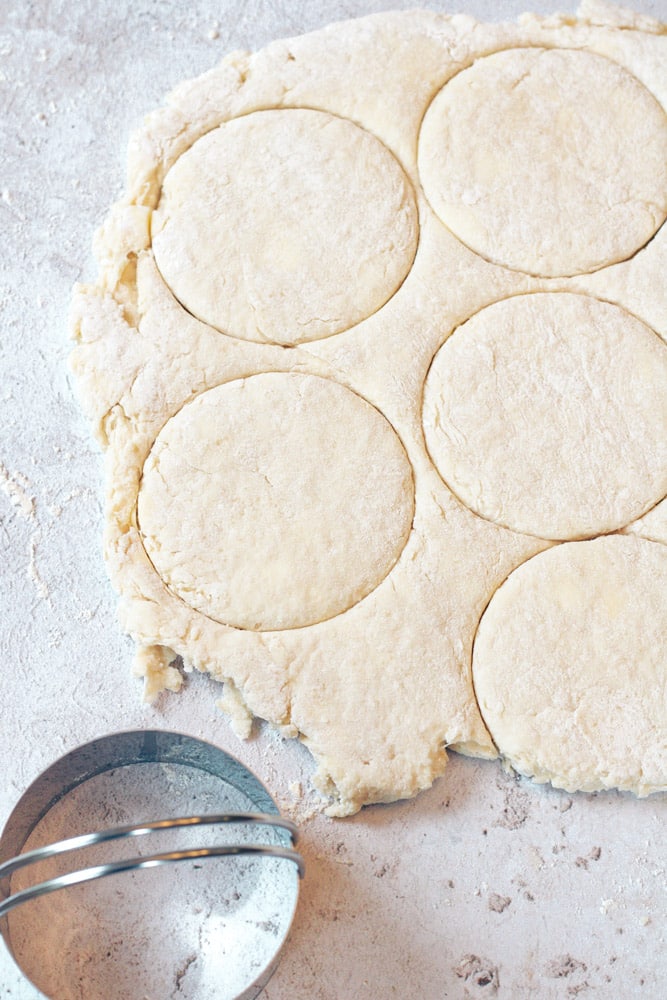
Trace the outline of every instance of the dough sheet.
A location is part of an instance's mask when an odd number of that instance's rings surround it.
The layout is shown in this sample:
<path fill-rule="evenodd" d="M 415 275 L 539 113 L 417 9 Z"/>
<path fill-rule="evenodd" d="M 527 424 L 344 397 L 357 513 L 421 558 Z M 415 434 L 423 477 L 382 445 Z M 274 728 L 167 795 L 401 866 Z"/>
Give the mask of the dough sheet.
<path fill-rule="evenodd" d="M 123 626 L 137 641 L 136 673 L 144 677 L 147 698 L 177 689 L 192 669 L 222 683 L 220 703 L 242 736 L 257 716 L 306 743 L 318 764 L 315 781 L 332 816 L 418 793 L 445 771 L 448 749 L 505 760 L 526 773 L 569 789 L 622 788 L 643 795 L 667 787 L 665 569 L 667 562 L 667 227 L 667 34 L 655 22 L 589 1 L 576 17 L 524 15 L 517 24 L 482 24 L 466 16 L 417 11 L 375 15 L 230 56 L 203 77 L 181 84 L 130 140 L 128 187 L 96 236 L 97 281 L 76 288 L 72 304 L 73 366 L 83 406 L 107 459 L 105 554 Z"/>

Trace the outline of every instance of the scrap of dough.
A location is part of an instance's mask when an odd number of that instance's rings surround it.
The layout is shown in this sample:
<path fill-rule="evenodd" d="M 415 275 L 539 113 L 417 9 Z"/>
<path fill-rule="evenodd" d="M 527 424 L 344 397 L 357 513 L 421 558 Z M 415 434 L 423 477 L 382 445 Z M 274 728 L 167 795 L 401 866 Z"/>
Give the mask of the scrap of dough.
<path fill-rule="evenodd" d="M 96 284 L 77 288 L 73 302 L 74 368 L 84 408 L 106 453 L 107 487 L 105 553 L 123 627 L 145 650 L 138 659 L 149 689 L 181 682 L 171 656 L 225 685 L 221 702 L 239 732 L 248 734 L 251 715 L 267 719 L 285 736 L 299 737 L 312 752 L 331 815 L 348 815 L 366 804 L 414 795 L 445 771 L 449 747 L 482 757 L 498 756 L 476 702 L 472 682 L 472 644 L 483 610 L 511 572 L 554 543 L 480 518 L 453 494 L 433 465 L 424 440 L 422 401 L 426 373 L 452 332 L 493 303 L 538 293 L 586 292 L 628 311 L 667 339 L 662 276 L 667 269 L 667 228 L 637 252 L 664 213 L 663 194 L 647 207 L 665 169 L 654 161 L 662 154 L 667 93 L 667 37 L 654 22 L 616 19 L 595 1 L 590 18 L 524 16 L 518 24 L 492 24 L 426 11 L 392 12 L 338 24 L 302 37 L 276 41 L 258 53 L 234 53 L 203 77 L 181 84 L 130 141 L 127 193 L 113 209 L 95 244 L 100 271 Z M 428 130 L 419 126 L 470 67 L 488 65 L 494 52 L 551 50 L 544 63 L 596 67 L 595 79 L 580 80 L 585 136 L 596 140 L 583 150 L 582 169 L 619 138 L 596 72 L 600 63 L 632 98 L 632 142 L 653 120 L 656 132 L 618 168 L 610 161 L 608 174 L 571 203 L 544 207 L 548 198 L 521 200 L 506 231 L 510 248 L 526 227 L 551 212 L 560 218 L 549 238 L 563 248 L 566 267 L 590 265 L 578 255 L 589 245 L 629 259 L 591 274 L 553 280 L 490 262 L 465 244 L 433 211 L 433 192 L 459 162 L 435 149 L 430 180 L 418 170 Z M 191 418 L 242 385 L 288 385 L 291 378 L 326 385 L 322 398 L 352 400 L 361 422 L 318 413 L 290 443 L 271 422 L 270 394 L 257 393 L 232 435 L 219 436 L 235 459 L 254 448 L 253 428 L 268 426 L 267 460 L 291 461 L 296 482 L 317 464 L 329 485 L 320 517 L 296 503 L 292 541 L 307 523 L 330 524 L 345 544 L 357 538 L 338 565 L 314 553 L 315 591 L 331 603 L 310 603 L 304 573 L 258 613 L 243 589 L 220 602 L 221 579 L 210 565 L 230 554 L 243 587 L 259 572 L 254 543 L 206 520 L 208 487 L 228 488 L 223 469 L 209 466 L 223 414 L 215 406 L 204 429 L 209 445 L 193 439 Z M 249 518 L 269 533 L 271 567 L 299 557 L 278 535 L 265 480 L 267 504 Z M 489 145 L 479 127 L 466 130 L 465 164 L 489 165 Z M 362 460 L 349 491 L 349 471 L 327 444 L 338 433 Z M 176 472 L 159 479 L 172 457 L 165 447 L 174 432 L 184 432 Z M 356 434 L 369 426 L 368 414 L 380 429 L 374 456 Z M 226 167 L 206 191 L 196 171 L 215 169 L 211 156 Z M 595 213 L 598 187 L 612 196 L 602 222 Z M 242 512 L 241 481 L 237 507 L 224 500 L 231 524 Z M 400 453 L 388 488 L 381 466 Z M 648 513 L 635 524 L 656 534 L 655 513 Z M 205 576 L 178 577 L 199 560 Z M 207 272 L 219 251 L 225 274 Z M 287 235 L 272 233 L 274 207 Z M 543 163 L 531 181 L 550 180 Z M 643 349 L 626 360 L 630 370 L 643 355 Z M 537 265 L 552 266 L 542 247 Z M 197 458 L 183 488 L 183 470 Z M 264 176 L 274 196 L 267 203 Z M 647 488 L 633 481 L 630 494 Z"/>
<path fill-rule="evenodd" d="M 667 788 L 667 546 L 630 536 L 613 535 L 583 542 L 569 542 L 541 553 L 514 571 L 494 596 L 480 622 L 473 653 L 474 684 L 481 712 L 501 754 L 520 772 L 570 791 L 616 788 L 644 795 Z"/>
<path fill-rule="evenodd" d="M 381 307 L 401 284 L 414 258 L 417 241 L 416 207 L 411 187 L 398 162 L 379 140 L 353 123 L 319 111 L 292 109 L 259 111 L 224 124 L 199 139 L 167 173 L 152 227 L 153 247 L 158 266 L 177 298 L 196 316 L 220 330 L 243 339 L 293 345 L 325 337 L 350 327 Z"/>
<path fill-rule="evenodd" d="M 148 703 L 153 702 L 161 691 L 168 690 L 174 692 L 180 691 L 183 681 L 183 677 L 180 671 L 173 665 L 174 657 L 173 651 L 163 646 L 156 645 L 146 646 L 141 644 L 136 651 L 133 664 L 133 676 L 144 678 L 143 700 Z"/>
<path fill-rule="evenodd" d="M 381 582 L 399 557 L 410 531 L 414 508 L 412 474 L 405 451 L 387 420 L 364 400 L 332 380 L 294 373 L 265 373 L 221 385 L 200 395 L 171 418 L 160 432 L 144 467 L 138 502 L 138 520 L 145 548 L 161 577 L 182 600 L 207 617 L 238 628 L 264 630 L 296 628 L 322 621 L 353 606 Z"/>
<path fill-rule="evenodd" d="M 436 355 L 426 381 L 423 414 L 426 441 L 433 460 L 448 486 L 477 514 L 516 530 L 551 539 L 575 539 L 620 529 L 643 514 L 667 494 L 667 349 L 663 341 L 634 317 L 618 307 L 586 296 L 567 293 L 541 293 L 512 297 L 481 310 L 451 336 Z"/>
<path fill-rule="evenodd" d="M 436 98 L 426 114 L 420 137 L 419 168 L 425 192 L 438 217 L 468 246 L 492 261 L 536 275 L 560 276 L 592 271 L 630 256 L 650 239 L 667 216 L 667 116 L 652 94 L 619 64 L 593 53 L 571 50 L 524 48 L 490 54 L 449 81 Z"/>

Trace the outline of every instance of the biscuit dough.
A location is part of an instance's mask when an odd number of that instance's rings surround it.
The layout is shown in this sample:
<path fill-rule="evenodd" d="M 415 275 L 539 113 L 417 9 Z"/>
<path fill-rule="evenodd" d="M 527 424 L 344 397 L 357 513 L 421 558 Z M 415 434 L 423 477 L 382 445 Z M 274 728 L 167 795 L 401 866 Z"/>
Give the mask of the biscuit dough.
<path fill-rule="evenodd" d="M 159 269 L 177 298 L 195 315 L 225 333 L 245 339 L 290 344 L 313 340 L 346 329 L 374 312 L 395 292 L 411 266 L 417 243 L 416 207 L 412 190 L 398 162 L 374 136 L 350 122 L 322 112 L 304 109 L 258 111 L 226 123 L 199 139 L 167 172 L 152 223 L 152 246 Z"/>
<path fill-rule="evenodd" d="M 376 587 L 391 569 L 408 539 L 413 515 L 412 471 L 402 446 L 388 422 L 364 400 L 331 380 L 293 373 L 264 373 L 218 386 L 199 395 L 168 421 L 161 431 L 144 466 L 137 509 L 139 527 L 147 553 L 164 582 L 191 607 L 214 620 L 240 628 L 262 630 L 293 628 L 313 624 L 349 609 Z"/>
<path fill-rule="evenodd" d="M 439 217 L 469 246 L 492 261 L 542 276 L 559 276 L 594 270 L 629 257 L 652 237 L 667 215 L 667 119 L 661 106 L 638 80 L 615 62 L 591 52 L 526 47 L 494 53 L 477 61 L 446 84 L 427 111 L 420 137 L 419 169 L 426 194 Z"/>
<path fill-rule="evenodd" d="M 482 714 L 501 754 L 519 771 L 567 790 L 630 789 L 645 794 L 667 788 L 667 733 L 664 697 L 667 680 L 667 547 L 658 543 L 619 535 L 563 544 L 538 555 L 514 571 L 495 594 L 481 620 L 474 645 L 473 664 L 474 683 Z"/>
<path fill-rule="evenodd" d="M 97 235 L 98 280 L 74 291 L 72 363 L 83 405 L 106 455 L 107 490 L 105 552 L 123 627 L 135 638 L 147 698 L 176 687 L 193 668 L 223 684 L 221 703 L 242 735 L 256 715 L 304 741 L 317 761 L 316 783 L 334 816 L 417 793 L 444 772 L 449 748 L 483 757 L 508 756 L 517 766 L 571 787 L 623 787 L 642 794 L 665 784 L 663 680 L 645 638 L 664 648 L 664 623 L 641 616 L 665 614 L 650 577 L 664 561 L 667 284 L 666 177 L 667 36 L 660 25 L 594 1 L 573 16 L 523 17 L 518 24 L 481 24 L 468 17 L 418 11 L 378 14 L 270 45 L 259 53 L 233 53 L 211 72 L 179 86 L 130 142 L 128 187 Z M 513 689 L 512 663 L 502 659 L 496 685 L 486 637 L 517 628 L 520 640 L 550 648 L 550 688 L 563 716 L 543 706 L 546 728 L 515 750 L 497 718 Z M 578 609 L 569 617 L 547 590 L 571 551 L 589 553 L 577 571 L 620 616 L 582 599 L 601 628 L 611 614 L 623 657 L 624 681 L 610 683 Z M 557 725 L 612 717 L 619 740 L 611 747 L 608 729 L 592 755 L 572 741 L 559 754 Z M 545 631 L 560 629 L 568 656 L 565 672 L 528 611 L 543 601 Z M 521 583 L 509 623 L 502 614 L 515 580 Z M 607 597 L 605 573 L 629 600 Z"/>
<path fill-rule="evenodd" d="M 651 509 L 667 492 L 667 345 L 648 328 L 619 307 L 587 296 L 564 293 L 539 293 L 512 297 L 485 308 L 460 327 L 438 351 L 425 382 L 424 427 L 428 449 L 445 482 L 474 511 L 509 528 L 553 539 L 581 538 L 619 529 Z"/>

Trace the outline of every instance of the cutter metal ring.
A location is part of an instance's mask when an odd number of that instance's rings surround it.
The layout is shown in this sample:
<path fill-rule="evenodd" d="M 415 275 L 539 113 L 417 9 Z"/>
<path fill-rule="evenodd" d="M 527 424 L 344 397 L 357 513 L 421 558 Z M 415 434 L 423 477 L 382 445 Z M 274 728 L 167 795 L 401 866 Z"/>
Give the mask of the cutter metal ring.
<path fill-rule="evenodd" d="M 110 734 L 78 747 L 55 762 L 30 785 L 13 810 L 0 837 L 0 932 L 11 955 L 20 967 L 11 943 L 8 915 L 15 907 L 46 894 L 122 872 L 155 867 L 182 861 L 250 855 L 284 859 L 294 864 L 300 878 L 305 874 L 302 856 L 292 848 L 299 836 L 294 823 L 280 816 L 276 804 L 258 779 L 234 757 L 211 744 L 183 734 L 156 730 L 137 730 Z M 104 772 L 126 766 L 147 763 L 175 764 L 198 769 L 220 779 L 249 799 L 257 811 L 213 813 L 175 817 L 112 827 L 68 838 L 22 853 L 24 846 L 39 823 L 55 804 L 82 783 Z M 12 892 L 11 879 L 16 872 L 49 858 L 74 852 L 93 845 L 147 836 L 167 830 L 226 825 L 270 827 L 282 843 L 230 843 L 144 855 L 81 868 Z M 255 997 L 266 983 L 276 964 L 275 959 L 237 1000 Z"/>

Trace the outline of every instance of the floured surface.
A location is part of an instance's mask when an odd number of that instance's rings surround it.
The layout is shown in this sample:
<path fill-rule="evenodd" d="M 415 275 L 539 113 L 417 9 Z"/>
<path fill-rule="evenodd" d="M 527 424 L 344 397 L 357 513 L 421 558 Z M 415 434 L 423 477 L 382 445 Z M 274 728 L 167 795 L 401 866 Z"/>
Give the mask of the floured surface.
<path fill-rule="evenodd" d="M 366 803 L 414 795 L 445 769 L 447 745 L 486 757 L 497 753 L 476 703 L 471 674 L 471 649 L 481 614 L 508 574 L 558 540 L 620 530 L 657 508 L 665 494 L 665 301 L 659 276 L 665 266 L 665 36 L 578 21 L 524 19 L 520 25 L 486 25 L 424 11 L 387 14 L 271 45 L 254 55 L 235 53 L 209 74 L 180 86 L 131 143 L 128 193 L 112 212 L 98 239 L 100 282 L 79 288 L 73 306 L 74 366 L 86 409 L 107 452 L 108 485 L 106 552 L 125 627 L 141 645 L 166 651 L 141 654 L 151 693 L 159 686 L 149 664 L 174 688 L 171 654 L 226 683 L 223 703 L 244 733 L 251 714 L 302 738 L 318 762 L 317 785 L 331 796 L 333 814 L 351 813 Z M 332 416 L 333 439 L 322 432 L 329 403 L 300 432 L 297 406 L 275 407 L 261 380 L 301 379 L 356 399 L 388 443 L 375 445 L 369 420 Z M 206 406 L 247 384 L 259 388 L 248 411 L 206 418 Z M 489 123 L 476 124 L 480 102 L 505 131 L 497 145 Z M 181 438 L 176 466 L 167 444 L 176 430 Z M 469 156 L 474 164 L 468 187 L 460 178 Z"/>
<path fill-rule="evenodd" d="M 141 704 L 141 683 L 128 678 L 134 643 L 118 628 L 116 601 L 101 556 L 103 460 L 69 383 L 65 319 L 73 282 L 96 280 L 89 235 L 122 190 L 127 135 L 177 82 L 207 71 L 232 49 L 258 49 L 270 40 L 317 28 L 333 20 L 382 10 L 387 0 L 298 0 L 288 5 L 249 0 L 242 10 L 231 0 L 202 0 L 187 10 L 172 0 L 156 5 L 145 0 L 83 0 L 75 6 L 52 0 L 37 23 L 27 4 L 9 9 L 0 29 L 6 126 L 0 203 L 6 252 L 0 260 L 4 336 L 0 364 L 1 460 L 10 481 L 0 483 L 3 695 L 0 824 L 32 779 L 60 754 L 104 733 L 132 727 L 166 728 L 205 737 L 243 759 L 301 827 L 307 866 L 293 932 L 265 995 L 268 1000 L 333 1000 L 355 996 L 486 997 L 485 972 L 499 984 L 494 1000 L 534 996 L 547 1000 L 643 998 L 661 995 L 667 972 L 664 834 L 667 800 L 663 794 L 643 799 L 615 791 L 572 795 L 507 773 L 497 764 L 450 753 L 446 773 L 427 793 L 392 805 L 369 807 L 341 823 L 328 820 L 311 788 L 313 760 L 303 745 L 255 722 L 252 739 L 239 741 L 214 701 L 228 689 L 196 671 L 186 676 L 180 694 Z M 664 287 L 632 261 L 614 267 L 617 300 L 654 329 L 665 329 Z M 112 938 L 168 964 L 183 925 L 183 914 L 164 911 L 158 939 L 148 939 L 140 923 L 109 930 Z M 516 18 L 527 6 L 544 14 L 574 9 L 574 3 L 465 0 L 454 8 L 484 20 Z M 0 944 L 0 990 L 13 1000 L 36 1000 L 37 996 Z M 399 57 L 378 100 L 399 103 L 413 70 Z M 95 975 L 104 985 L 104 969 L 79 968 L 72 989 L 90 1000 Z M 172 988 L 192 989 L 199 963 L 173 965 Z M 582 278 L 588 292 L 608 299 L 608 268 Z M 632 529 L 666 537 L 658 507 Z M 632 69 L 641 79 L 662 62 L 643 48 Z M 636 9 L 667 19 L 664 0 L 635 0 Z M 149 871 L 145 885 L 148 907 L 161 901 Z M 176 385 L 179 365 L 172 363 L 161 385 Z M 655 239 L 643 253 L 656 263 L 659 257 Z M 163 359 L 156 353 L 146 361 L 159 371 Z M 375 688 L 390 697 L 378 669 Z M 410 0 L 392 0 L 392 6 L 412 8 Z M 469 288 L 464 270 L 456 279 Z"/>

